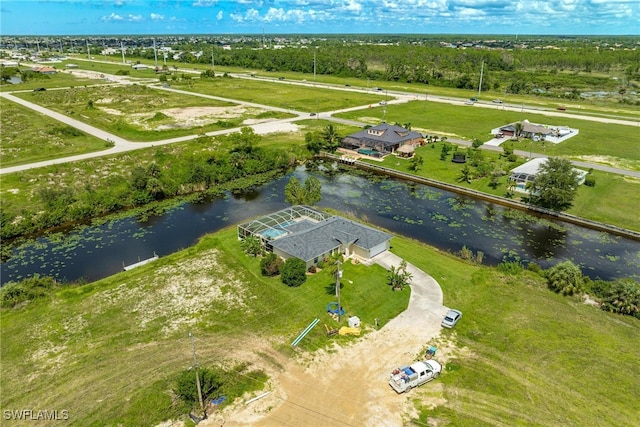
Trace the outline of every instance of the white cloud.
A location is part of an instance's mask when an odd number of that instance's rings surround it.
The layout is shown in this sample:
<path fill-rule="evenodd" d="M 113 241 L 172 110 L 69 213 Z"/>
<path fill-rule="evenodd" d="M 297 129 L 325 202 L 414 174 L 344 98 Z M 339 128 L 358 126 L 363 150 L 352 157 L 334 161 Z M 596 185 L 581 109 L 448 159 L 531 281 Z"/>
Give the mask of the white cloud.
<path fill-rule="evenodd" d="M 157 13 L 152 13 L 151 12 L 150 17 L 152 20 L 156 20 L 160 21 L 165 19 L 164 15 L 156 14 Z"/>
<path fill-rule="evenodd" d="M 224 11 L 219 11 L 216 16 L 216 17 L 218 20 L 222 20 L 224 15 L 223 12 Z"/>
<path fill-rule="evenodd" d="M 217 4 L 217 0 L 197 0 L 192 3 L 192 6 L 197 7 L 211 7 Z"/>
<path fill-rule="evenodd" d="M 128 21 L 134 22 L 138 22 L 143 20 L 143 19 L 142 15 L 133 15 L 129 14 L 127 18 Z"/>
<path fill-rule="evenodd" d="M 356 0 L 347 0 L 347 1 L 342 4 L 344 5 L 340 8 L 345 11 L 359 13 L 361 12 L 363 8 L 361 3 L 360 3 Z"/>
<path fill-rule="evenodd" d="M 121 16 L 117 14 L 113 13 L 109 14 L 111 15 L 101 17 L 101 20 L 104 21 L 121 21 L 125 19 Z"/>

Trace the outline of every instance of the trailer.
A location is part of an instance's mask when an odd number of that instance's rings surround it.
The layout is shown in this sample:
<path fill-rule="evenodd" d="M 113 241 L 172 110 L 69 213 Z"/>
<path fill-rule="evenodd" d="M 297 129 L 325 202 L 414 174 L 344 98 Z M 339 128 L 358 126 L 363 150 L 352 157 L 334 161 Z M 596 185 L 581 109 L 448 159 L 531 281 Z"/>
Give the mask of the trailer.
<path fill-rule="evenodd" d="M 389 382 L 390 386 L 398 393 L 402 393 L 428 382 L 438 377 L 442 370 L 442 366 L 436 360 L 427 360 L 423 361 L 417 361 L 410 365 L 397 368 L 392 371 Z"/>

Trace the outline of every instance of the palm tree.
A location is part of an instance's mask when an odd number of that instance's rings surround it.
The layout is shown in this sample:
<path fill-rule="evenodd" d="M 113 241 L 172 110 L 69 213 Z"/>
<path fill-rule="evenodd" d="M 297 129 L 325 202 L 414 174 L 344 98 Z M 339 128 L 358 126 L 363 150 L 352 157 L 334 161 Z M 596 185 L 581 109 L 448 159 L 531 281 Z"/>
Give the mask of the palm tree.
<path fill-rule="evenodd" d="M 517 122 L 514 124 L 515 130 L 515 135 L 514 135 L 517 139 L 519 141 L 520 136 L 523 130 L 524 126 L 522 122 Z"/>
<path fill-rule="evenodd" d="M 332 124 L 328 124 L 322 131 L 322 138 L 325 143 L 324 148 L 331 152 L 335 151 L 338 147 L 340 139 L 340 137 Z"/>

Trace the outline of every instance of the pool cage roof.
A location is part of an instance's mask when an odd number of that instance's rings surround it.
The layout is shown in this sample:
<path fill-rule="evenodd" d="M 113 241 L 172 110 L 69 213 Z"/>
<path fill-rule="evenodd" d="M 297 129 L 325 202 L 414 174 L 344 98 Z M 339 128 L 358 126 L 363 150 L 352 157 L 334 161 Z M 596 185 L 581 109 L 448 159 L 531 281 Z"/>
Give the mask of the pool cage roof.
<path fill-rule="evenodd" d="M 238 225 L 239 235 L 246 236 L 250 234 L 257 235 L 260 237 L 269 239 L 269 230 L 277 232 L 276 235 L 281 234 L 288 226 L 304 217 L 309 218 L 318 222 L 332 217 L 332 215 L 319 211 L 313 209 L 307 206 L 300 205 L 296 205 L 264 216 L 246 223 Z"/>

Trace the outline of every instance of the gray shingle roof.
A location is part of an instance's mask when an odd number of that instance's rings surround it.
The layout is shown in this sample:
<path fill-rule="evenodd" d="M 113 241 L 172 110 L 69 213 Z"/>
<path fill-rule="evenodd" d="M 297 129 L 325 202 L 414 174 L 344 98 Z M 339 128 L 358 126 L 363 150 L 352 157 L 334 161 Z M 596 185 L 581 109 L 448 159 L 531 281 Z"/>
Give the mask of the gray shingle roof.
<path fill-rule="evenodd" d="M 271 242 L 273 247 L 302 260 L 308 261 L 327 253 L 340 247 L 341 243 L 346 245 L 355 241 L 355 245 L 368 250 L 392 238 L 392 235 L 341 217 L 335 216 L 315 224 L 312 228 L 307 228 L 275 240 Z"/>
<path fill-rule="evenodd" d="M 380 125 L 366 129 L 350 135 L 345 138 L 351 140 L 355 139 L 364 143 L 369 146 L 373 146 L 376 144 L 382 144 L 384 147 L 397 146 L 415 139 L 421 139 L 422 135 L 417 132 L 408 130 L 399 126 L 382 123 Z"/>

